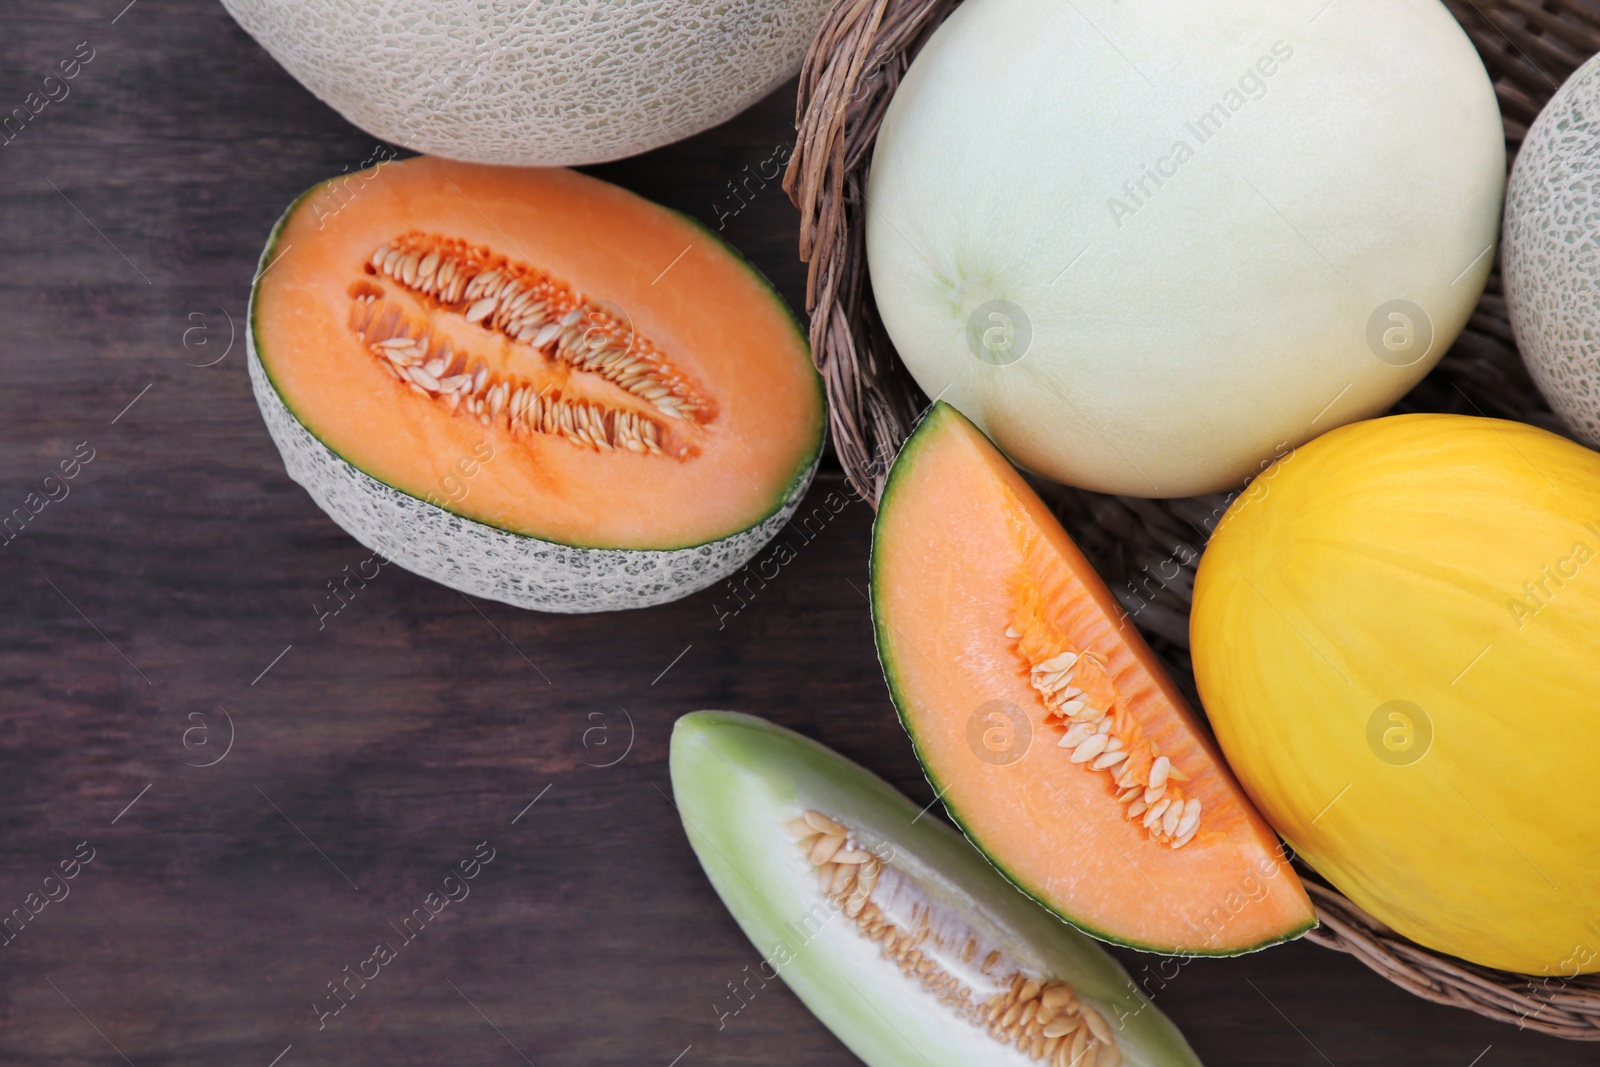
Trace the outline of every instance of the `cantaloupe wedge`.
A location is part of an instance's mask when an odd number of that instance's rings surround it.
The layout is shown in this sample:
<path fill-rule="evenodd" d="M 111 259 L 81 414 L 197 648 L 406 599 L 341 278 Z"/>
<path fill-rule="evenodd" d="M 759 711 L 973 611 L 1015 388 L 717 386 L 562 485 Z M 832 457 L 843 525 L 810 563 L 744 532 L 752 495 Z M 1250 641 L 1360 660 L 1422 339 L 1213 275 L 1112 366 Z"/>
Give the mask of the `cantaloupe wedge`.
<path fill-rule="evenodd" d="M 1273 833 L 1242 792 L 1207 732 L 1094 570 L 1044 504 L 987 438 L 953 408 L 939 402 L 901 450 L 884 491 L 874 532 L 871 589 L 879 652 L 893 699 L 926 773 L 953 818 L 1008 879 L 1055 913 L 1093 936 L 1138 948 L 1187 955 L 1234 955 L 1295 937 L 1316 924 L 1312 906 Z"/>
<path fill-rule="evenodd" d="M 476 166 L 418 157 L 321 184 L 292 204 L 268 240 L 251 298 L 250 367 L 258 403 L 291 475 L 353 536 L 406 567 L 465 591 L 547 611 L 592 611 L 657 603 L 703 588 L 739 567 L 781 528 L 807 486 L 823 442 L 824 404 L 806 341 L 783 301 L 743 258 L 696 222 L 597 179 L 566 170 Z"/>

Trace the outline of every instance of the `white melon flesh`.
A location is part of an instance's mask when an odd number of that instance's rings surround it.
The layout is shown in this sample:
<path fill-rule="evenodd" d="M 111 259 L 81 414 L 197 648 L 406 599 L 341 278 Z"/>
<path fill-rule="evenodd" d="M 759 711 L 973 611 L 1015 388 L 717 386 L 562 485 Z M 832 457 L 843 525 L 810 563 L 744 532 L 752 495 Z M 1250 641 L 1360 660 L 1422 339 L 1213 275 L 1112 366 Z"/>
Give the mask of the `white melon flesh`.
<path fill-rule="evenodd" d="M 793 76 L 828 5 L 826 0 L 751 0 L 717 5 L 689 0 L 505 3 L 493 0 L 354 2 L 350 0 L 223 0 L 226 8 L 294 77 L 353 123 L 388 141 L 430 154 L 470 162 L 522 165 L 578 165 L 630 156 L 689 136 L 734 116 Z"/>
<path fill-rule="evenodd" d="M 867 240 L 873 291 L 894 344 L 925 393 L 951 401 L 1019 464 L 1057 480 L 1099 491 L 1165 498 L 1238 487 L 1267 460 L 1332 427 L 1386 410 L 1435 364 L 1468 319 L 1492 265 L 1504 178 L 1504 139 L 1494 91 L 1469 40 L 1438 0 L 1122 0 L 967 0 L 917 56 L 890 107 L 872 159 Z"/>

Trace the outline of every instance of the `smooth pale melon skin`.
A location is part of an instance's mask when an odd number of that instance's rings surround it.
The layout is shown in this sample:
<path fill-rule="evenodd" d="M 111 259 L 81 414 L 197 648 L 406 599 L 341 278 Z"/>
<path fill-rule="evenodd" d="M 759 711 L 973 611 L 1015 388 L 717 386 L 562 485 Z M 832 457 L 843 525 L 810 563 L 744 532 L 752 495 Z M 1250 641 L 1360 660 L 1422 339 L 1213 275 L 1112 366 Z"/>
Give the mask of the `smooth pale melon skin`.
<path fill-rule="evenodd" d="M 675 801 L 692 845 L 710 881 L 763 959 L 762 974 L 776 972 L 813 1013 L 869 1067 L 1027 1067 L 1035 1062 L 939 1007 L 935 998 L 907 979 L 817 889 L 816 876 L 783 825 L 809 808 L 824 812 L 856 830 L 858 841 L 916 880 L 933 897 L 954 907 L 988 933 L 1001 932 L 1014 959 L 1038 972 L 1069 982 L 1109 1021 L 1126 1064 L 1136 1067 L 1198 1067 L 1199 1061 L 1177 1029 L 1134 985 L 1124 970 L 1094 943 L 1018 894 L 956 831 L 928 816 L 880 778 L 815 742 L 751 715 L 704 710 L 681 717 L 672 731 L 670 765 Z"/>
<path fill-rule="evenodd" d="M 1507 192 L 1502 261 L 1507 305 L 1518 346 L 1541 393 L 1581 440 L 1600 448 L 1600 306 L 1595 295 L 1600 288 L 1600 121 L 1600 59 L 1592 59 L 1570 77 L 1537 118 L 1520 148 Z"/>
<path fill-rule="evenodd" d="M 1082 488 L 1147 497 L 1169 497 L 1239 487 L 1261 461 L 1334 426 L 1387 409 L 1434 365 L 1468 318 L 1492 265 L 1505 172 L 1503 133 L 1493 89 L 1467 37 L 1437 0 L 1076 0 L 967 0 L 932 37 L 896 93 L 875 147 L 866 237 L 873 288 L 890 337 L 925 393 L 951 401 L 1023 467 Z M 1433 347 L 1410 367 L 1381 362 L 1367 343 L 1367 322 L 1381 305 L 1402 298 L 1422 307 L 1433 323 Z M 1031 346 L 1018 362 L 998 366 L 976 358 L 966 332 L 970 314 L 995 298 L 1018 305 L 1032 328 Z M 1250 73 L 1254 80 L 1204 144 L 1187 127 Z M 1137 205 L 1124 190 L 1149 165 L 1171 173 Z M 1111 197 L 1137 210 L 1112 215 Z M 1193 154 L 1179 165 L 1179 138 Z"/>
<path fill-rule="evenodd" d="M 719 6 L 691 0 L 568 0 L 510 4 L 492 0 L 383 0 L 223 0 L 231 15 L 300 82 L 354 124 L 394 144 L 459 161 L 518 165 L 579 165 L 634 155 L 697 133 L 739 113 L 793 75 L 828 6 L 826 0 L 747 0 Z"/>
<path fill-rule="evenodd" d="M 1270 468 L 1225 515 L 1202 558 L 1195 586 L 1190 638 L 1199 692 L 1224 754 L 1260 810 L 1303 858 L 1361 907 L 1419 944 L 1488 966 L 1553 977 L 1600 970 L 1600 885 L 1594 874 L 1600 807 L 1583 801 L 1600 735 L 1600 454 L 1524 423 L 1421 413 L 1359 423 L 1330 432 Z M 1403 722 L 1378 716 L 1383 729 L 1399 728 L 1388 747 L 1368 736 L 1374 713 L 1396 699 L 1420 707 L 1433 736 L 1425 750 L 1414 714 L 1409 748 Z"/>

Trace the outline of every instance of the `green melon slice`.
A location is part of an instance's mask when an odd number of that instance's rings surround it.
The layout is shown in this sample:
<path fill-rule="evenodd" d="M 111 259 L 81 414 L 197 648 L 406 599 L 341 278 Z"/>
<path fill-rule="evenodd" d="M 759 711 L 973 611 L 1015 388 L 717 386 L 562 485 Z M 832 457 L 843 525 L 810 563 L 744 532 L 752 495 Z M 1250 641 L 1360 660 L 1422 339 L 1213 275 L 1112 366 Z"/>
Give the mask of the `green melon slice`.
<path fill-rule="evenodd" d="M 1121 967 L 1094 943 L 1020 895 L 957 833 L 925 814 L 881 779 L 811 740 L 749 715 L 707 711 L 686 715 L 675 726 L 670 755 L 673 787 L 690 842 L 711 882 L 763 958 L 761 974 L 781 977 L 814 1014 L 870 1067 L 977 1067 L 981 1065 L 1112 1067 L 1117 1064 L 1175 1067 L 1200 1063 L 1177 1029 L 1138 991 Z"/>

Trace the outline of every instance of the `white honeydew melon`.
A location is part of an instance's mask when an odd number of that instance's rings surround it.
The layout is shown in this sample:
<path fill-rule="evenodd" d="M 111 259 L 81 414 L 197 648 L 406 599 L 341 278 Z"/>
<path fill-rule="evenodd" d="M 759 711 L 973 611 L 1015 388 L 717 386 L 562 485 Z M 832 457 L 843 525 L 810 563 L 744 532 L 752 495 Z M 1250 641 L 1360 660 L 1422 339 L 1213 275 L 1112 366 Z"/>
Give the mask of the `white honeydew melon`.
<path fill-rule="evenodd" d="M 355 125 L 390 142 L 454 160 L 513 165 L 575 165 L 628 157 L 689 136 L 735 116 L 794 74 L 828 6 L 827 0 L 740 0 L 736 3 L 708 3 L 703 0 L 457 0 L 447 3 L 430 0 L 222 0 L 231 15 L 298 80 Z"/>
<path fill-rule="evenodd" d="M 890 336 L 921 388 L 964 412 L 1018 463 L 1053 479 L 1104 492 L 1163 498 L 1238 487 L 1262 462 L 1332 427 L 1384 411 L 1435 364 L 1469 317 L 1493 263 L 1505 168 L 1503 134 L 1494 91 L 1468 38 L 1438 0 L 967 0 L 930 39 L 894 96 L 876 146 L 870 181 L 867 242 L 873 290 Z"/>
<path fill-rule="evenodd" d="M 1581 441 L 1600 449 L 1600 307 L 1596 296 L 1600 283 L 1600 101 L 1600 57 L 1577 70 L 1549 102 L 1528 133 L 1519 152 L 1507 194 L 1502 262 L 1507 304 L 1518 347 L 1541 393 Z"/>

